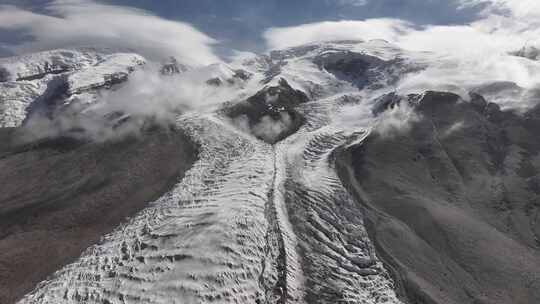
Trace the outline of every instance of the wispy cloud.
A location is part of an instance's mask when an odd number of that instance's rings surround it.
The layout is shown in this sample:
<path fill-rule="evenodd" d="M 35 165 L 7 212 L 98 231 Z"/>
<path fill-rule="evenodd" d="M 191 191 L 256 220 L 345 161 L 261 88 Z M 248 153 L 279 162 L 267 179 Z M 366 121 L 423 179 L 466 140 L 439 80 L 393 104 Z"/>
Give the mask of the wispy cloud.
<path fill-rule="evenodd" d="M 462 7 L 491 3 L 485 7 L 480 19 L 465 25 L 427 26 L 418 27 L 411 23 L 398 19 L 386 18 L 380 19 L 369 19 L 361 21 L 342 21 L 320 22 L 289 27 L 273 28 L 268 29 L 264 34 L 269 48 L 283 48 L 312 42 L 348 39 L 384 39 L 410 50 L 448 52 L 482 52 L 488 49 L 502 51 L 514 50 L 528 43 L 540 43 L 540 2 L 529 0 L 462 0 Z"/>
<path fill-rule="evenodd" d="M 329 0 L 331 1 L 327 1 L 327 3 L 334 3 L 338 5 L 339 6 L 349 6 L 358 7 L 365 6 L 368 2 L 368 0 Z"/>
<path fill-rule="evenodd" d="M 268 29 L 264 34 L 267 44 L 270 49 L 280 49 L 288 47 L 301 45 L 312 42 L 353 39 L 367 40 L 374 39 L 384 39 L 390 41 L 396 41 L 405 32 L 410 30 L 410 24 L 404 21 L 395 19 L 371 19 L 364 21 L 330 21 L 307 24 L 292 27 L 272 28 Z"/>
<path fill-rule="evenodd" d="M 533 16 L 540 16 L 540 2 L 533 0 L 460 0 L 461 6 L 464 7 L 469 7 L 481 4 L 486 4 L 485 8 L 485 12 L 489 12 L 492 13 L 496 11 L 499 13 L 505 12 L 516 17 Z"/>
<path fill-rule="evenodd" d="M 164 125 L 173 124 L 179 115 L 191 112 L 212 112 L 223 102 L 238 99 L 246 93 L 248 83 L 231 84 L 216 86 L 207 84 L 206 80 L 216 77 L 221 77 L 224 81 L 233 71 L 223 64 L 215 64 L 173 75 L 164 75 L 160 72 L 161 64 L 150 62 L 130 74 L 128 81 L 120 85 L 116 86 L 114 90 L 104 90 L 90 94 L 96 94 L 97 101 L 93 103 L 87 103 L 88 97 L 85 93 L 74 97 L 69 102 L 69 106 L 55 109 L 52 117 L 39 112 L 30 116 L 23 126 L 25 134 L 23 140 L 31 141 L 43 138 L 61 135 L 78 137 L 100 141 L 112 139 L 128 134 L 137 134 L 145 126 L 149 124 L 160 124 Z"/>
<path fill-rule="evenodd" d="M 369 19 L 362 21 L 345 21 L 313 23 L 290 27 L 272 28 L 266 31 L 265 36 L 269 48 L 283 48 L 313 42 L 349 39 L 369 40 L 374 39 L 384 39 L 408 51 L 430 51 L 430 56 L 424 53 L 420 55 L 421 59 L 432 58 L 431 63 L 428 68 L 404 78 L 395 89 L 404 93 L 415 92 L 431 89 L 452 91 L 467 97 L 466 91 L 486 84 L 505 81 L 515 83 L 524 90 L 522 96 L 534 96 L 526 92 L 535 91 L 540 85 L 540 62 L 514 56 L 510 54 L 526 46 L 540 46 L 540 2 L 529 0 L 462 0 L 462 6 L 483 5 L 484 9 L 477 20 L 466 25 L 419 26 L 396 19 Z M 527 103 L 513 98 L 499 100 L 503 106 L 519 107 Z"/>
<path fill-rule="evenodd" d="M 22 31 L 33 39 L 14 45 L 3 46 L 14 52 L 19 53 L 58 48 L 84 46 L 132 49 L 151 59 L 160 59 L 171 56 L 176 56 L 180 62 L 192 64 L 207 64 L 220 61 L 218 57 L 214 54 L 211 47 L 216 41 L 186 23 L 172 21 L 160 18 L 145 11 L 131 8 L 97 3 L 92 1 L 72 0 L 56 0 L 45 6 L 47 14 L 34 12 L 7 5 L 0 6 L 0 29 Z"/>

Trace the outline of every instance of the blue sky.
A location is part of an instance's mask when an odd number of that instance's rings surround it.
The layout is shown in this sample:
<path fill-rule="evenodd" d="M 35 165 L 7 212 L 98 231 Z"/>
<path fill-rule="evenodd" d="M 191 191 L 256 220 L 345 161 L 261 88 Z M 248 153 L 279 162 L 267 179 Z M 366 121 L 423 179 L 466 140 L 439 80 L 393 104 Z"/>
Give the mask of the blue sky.
<path fill-rule="evenodd" d="M 262 1 L 242 0 L 104 0 L 99 2 L 108 4 L 140 8 L 167 19 L 189 23 L 199 30 L 220 42 L 213 46 L 218 54 L 225 54 L 230 49 L 258 52 L 266 49 L 263 33 L 267 28 L 290 26 L 323 21 L 352 20 L 387 17 L 409 21 L 418 26 L 427 25 L 446 25 L 465 24 L 477 19 L 483 6 L 478 5 L 458 10 L 458 1 L 454 0 L 268 0 Z M 0 42 L 5 45 L 21 43 L 32 39 L 23 29 L 0 29 Z M 36 12 L 49 13 L 45 8 L 51 0 L 0 0 L 0 4 L 13 5 Z M 10 53 L 4 48 L 4 55 Z M 0 43 L 0 56 L 3 48 Z"/>
<path fill-rule="evenodd" d="M 458 10 L 458 2 L 451 0 L 303 0 L 266 0 L 262 1 L 244 0 L 162 0 L 158 1 L 148 0 L 109 0 L 108 3 L 132 6 L 145 9 L 168 19 L 184 21 L 192 24 L 200 30 L 222 41 L 224 47 L 232 47 L 242 50 L 260 51 L 265 48 L 261 33 L 269 27 L 291 26 L 322 21 L 351 20 L 362 20 L 370 18 L 388 17 L 406 20 L 419 25 L 432 24 L 438 25 L 455 24 L 462 24 L 475 20 L 481 10 L 481 6 L 472 7 Z"/>

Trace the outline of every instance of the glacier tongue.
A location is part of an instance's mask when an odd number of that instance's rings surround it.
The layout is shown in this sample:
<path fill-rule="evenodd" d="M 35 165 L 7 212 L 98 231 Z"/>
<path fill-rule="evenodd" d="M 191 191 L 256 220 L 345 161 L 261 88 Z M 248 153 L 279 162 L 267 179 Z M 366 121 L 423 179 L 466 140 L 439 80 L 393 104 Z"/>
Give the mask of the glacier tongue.
<path fill-rule="evenodd" d="M 205 302 L 238 303 L 253 303 L 262 301 L 264 291 L 260 279 L 265 258 L 265 236 L 268 225 L 264 210 L 272 183 L 273 170 L 272 149 L 269 145 L 252 140 L 214 119 L 200 117 L 184 118 L 181 123 L 201 144 L 200 159 L 177 186 L 128 223 L 104 238 L 102 243 L 88 249 L 79 260 L 54 274 L 51 279 L 42 283 L 36 290 L 25 297 L 20 303 L 197 303 Z"/>
<path fill-rule="evenodd" d="M 296 133 L 273 145 L 263 142 L 229 124 L 227 119 L 217 114 L 187 113 L 177 119 L 177 126 L 187 132 L 200 146 L 199 159 L 175 187 L 135 217 L 103 238 L 101 242 L 86 250 L 77 261 L 62 268 L 20 300 L 19 304 L 96 303 L 278 303 L 399 303 L 391 277 L 376 255 L 364 226 L 362 209 L 347 192 L 337 175 L 333 163 L 334 153 L 342 147 L 361 143 L 369 133 L 372 122 L 368 119 L 352 125 L 337 124 L 335 117 L 343 108 L 348 96 L 331 96 L 337 92 L 356 91 L 353 101 L 360 101 L 363 95 L 354 86 L 315 66 L 311 61 L 319 53 L 316 46 L 297 54 L 285 53 L 280 60 L 289 60 L 267 68 L 276 70 L 265 78 L 258 74 L 254 79 L 265 79 L 265 85 L 271 85 L 283 76 L 293 87 L 304 90 L 314 101 L 301 104 L 296 109 L 307 119 Z M 272 59 L 263 57 L 244 66 L 250 73 L 259 73 Z M 371 107 L 353 102 L 350 106 L 370 117 Z M 86 74 L 80 74 L 81 83 L 86 82 Z"/>
<path fill-rule="evenodd" d="M 345 190 L 332 167 L 331 156 L 335 148 L 364 140 L 369 130 L 346 131 L 323 123 L 331 120 L 323 103 L 308 103 L 303 106 L 303 111 L 312 111 L 314 119 L 298 132 L 273 147 L 237 130 L 211 115 L 179 118 L 178 124 L 188 131 L 201 145 L 200 159 L 177 186 L 140 214 L 87 250 L 78 261 L 61 269 L 18 303 L 302 303 L 398 303 L 391 279 L 376 256 L 363 225 L 362 212 Z M 330 100 L 326 107 L 336 107 L 335 100 Z"/>
<path fill-rule="evenodd" d="M 290 233 L 295 235 L 297 248 L 292 249 L 297 252 L 299 265 L 291 268 L 294 272 L 300 266 L 304 280 L 300 287 L 303 291 L 303 302 L 308 303 L 400 303 L 395 294 L 392 280 L 375 253 L 364 226 L 362 210 L 347 192 L 336 173 L 332 158 L 337 149 L 353 144 L 359 144 L 366 138 L 370 131 L 369 125 L 353 129 L 344 130 L 339 124 L 332 124 L 332 114 L 339 110 L 337 99 L 331 98 L 326 101 L 320 101 L 303 105 L 303 110 L 311 113 L 304 116 L 317 118 L 298 132 L 278 144 L 277 150 L 281 165 L 286 173 L 282 181 L 283 202 Z"/>

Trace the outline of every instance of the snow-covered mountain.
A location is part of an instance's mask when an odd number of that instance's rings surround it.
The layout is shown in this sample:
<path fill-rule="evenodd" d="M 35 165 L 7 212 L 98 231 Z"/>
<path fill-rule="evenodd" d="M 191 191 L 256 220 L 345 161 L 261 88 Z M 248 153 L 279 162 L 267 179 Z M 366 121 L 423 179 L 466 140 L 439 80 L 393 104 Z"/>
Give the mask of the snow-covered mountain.
<path fill-rule="evenodd" d="M 0 200 L 7 203 L 0 215 L 22 217 L 5 225 L 4 260 L 35 258 L 33 272 L 32 281 L 15 292 L 3 292 L 0 300 L 21 303 L 468 303 L 532 303 L 540 300 L 539 211 L 536 176 L 540 166 L 533 128 L 540 119 L 533 105 L 524 115 L 502 110 L 488 98 L 536 98 L 535 91 L 509 82 L 520 93 L 506 94 L 500 83 L 489 79 L 465 85 L 456 82 L 424 87 L 417 79 L 434 66 L 451 66 L 451 60 L 430 53 L 408 52 L 382 40 L 344 41 L 311 44 L 203 67 L 179 65 L 175 60 L 159 64 L 149 63 L 141 55 L 90 50 L 59 50 L 0 60 L 0 124 L 7 147 L 0 149 L 0 167 L 7 168 L 0 181 L 14 184 Z M 112 175 L 93 183 L 93 170 L 77 167 L 77 155 L 110 155 L 101 151 L 128 135 L 134 142 L 153 135 L 156 128 L 175 138 L 184 151 L 166 162 L 185 164 L 172 183 L 148 196 L 130 197 L 121 188 L 130 188 Z M 104 229 L 89 230 L 79 247 L 87 250 L 57 253 L 51 261 L 27 251 L 20 253 L 8 246 L 17 237 L 25 245 L 25 236 L 40 232 L 43 239 L 59 239 L 60 245 L 74 240 L 57 234 L 82 224 L 84 215 L 102 207 L 128 219 L 111 218 Z M 8 180 L 19 164 L 45 163 L 41 176 L 46 177 L 68 156 L 80 171 L 81 185 L 72 185 L 53 195 L 41 187 L 55 186 L 55 174 L 48 180 L 23 183 L 33 172 L 19 172 L 16 179 Z M 136 171 L 163 148 L 156 141 L 149 145 L 124 146 L 133 154 L 133 175 L 119 177 L 142 184 L 151 169 Z M 509 192 L 529 201 L 515 209 L 499 210 L 489 205 L 514 202 Z M 0 279 L 14 288 L 25 278 L 7 265 L 8 274 Z M 129 198 L 141 202 L 136 210 L 114 205 Z M 99 192 L 103 187 L 112 187 L 109 193 L 87 200 L 81 196 Z M 474 193 L 475 189 L 491 189 L 501 195 L 489 197 Z M 483 247 L 487 241 L 499 244 L 501 252 L 489 252 Z M 31 189 L 44 194 L 22 199 L 16 198 Z M 50 202 L 67 198 L 70 205 L 50 206 Z M 51 222 L 31 218 L 45 214 L 56 220 Z M 66 148 L 65 140 L 73 138 L 76 146 Z M 123 143 L 113 151 L 123 152 Z M 518 181 L 529 183 L 525 190 Z M 44 253 L 54 250 L 44 245 Z"/>
<path fill-rule="evenodd" d="M 136 54 L 122 53 L 105 54 L 93 50 L 57 50 L 3 59 L 0 62 L 2 73 L 1 86 L 2 102 L 0 126 L 5 127 L 18 127 L 27 116 L 31 114 L 32 107 L 39 107 L 40 102 L 51 102 L 55 99 L 62 99 L 62 103 L 68 103 L 80 96 L 84 96 L 84 102 L 89 102 L 92 98 L 88 92 L 125 81 L 129 73 L 133 72 L 135 68 L 145 63 L 145 59 Z"/>

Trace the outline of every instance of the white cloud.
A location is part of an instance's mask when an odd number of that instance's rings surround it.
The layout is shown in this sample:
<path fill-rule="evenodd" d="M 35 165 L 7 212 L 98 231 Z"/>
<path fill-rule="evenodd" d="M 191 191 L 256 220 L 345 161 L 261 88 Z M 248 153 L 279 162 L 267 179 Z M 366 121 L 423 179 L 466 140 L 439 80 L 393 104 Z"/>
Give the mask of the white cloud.
<path fill-rule="evenodd" d="M 527 46 L 540 46 L 540 1 L 532 0 L 462 0 L 463 6 L 488 3 L 478 20 L 465 25 L 435 26 L 430 25 L 419 27 L 397 19 L 369 19 L 362 21 L 347 21 L 312 23 L 292 27 L 272 28 L 265 32 L 265 36 L 269 48 L 284 48 L 312 42 L 351 39 L 369 40 L 374 39 L 384 39 L 408 51 L 430 51 L 432 55 L 420 54 L 420 60 L 431 60 L 428 68 L 420 72 L 404 78 L 395 89 L 402 93 L 419 92 L 429 89 L 451 91 L 466 97 L 467 91 L 485 84 L 502 81 L 513 82 L 525 89 L 523 96 L 534 96 L 526 92 L 540 87 L 540 62 L 509 55 L 510 52 L 519 50 Z M 513 98 L 498 100 L 502 106 L 519 107 L 527 103 Z"/>
<path fill-rule="evenodd" d="M 19 53 L 58 48 L 84 46 L 132 49 L 151 59 L 160 59 L 170 56 L 176 56 L 180 62 L 191 64 L 207 64 L 220 61 L 218 57 L 213 53 L 211 47 L 216 41 L 185 23 L 166 20 L 141 10 L 131 8 L 101 4 L 92 1 L 74 0 L 56 0 L 46 6 L 46 10 L 50 13 L 46 15 L 28 11 L 11 6 L 0 6 L 0 29 L 15 30 L 22 30 L 31 35 L 33 41 L 26 41 L 21 44 L 6 46 L 12 51 Z"/>
<path fill-rule="evenodd" d="M 211 86 L 205 81 L 217 76 L 222 78 L 226 78 L 218 73 L 220 69 L 229 69 L 226 65 L 217 64 L 197 69 L 190 70 L 178 75 L 161 75 L 159 64 L 150 64 L 131 74 L 128 82 L 115 90 L 104 91 L 101 96 L 102 100 L 91 110 L 102 113 L 108 113 L 116 111 L 121 111 L 131 115 L 156 117 L 160 120 L 174 120 L 179 112 L 196 111 L 202 112 L 228 100 L 235 100 L 244 92 L 241 87 L 231 85 Z"/>
<path fill-rule="evenodd" d="M 337 40 L 356 39 L 364 40 L 377 39 L 383 39 L 391 41 L 395 41 L 405 31 L 409 31 L 409 24 L 403 21 L 394 19 L 372 19 L 364 21 L 343 21 L 314 23 L 291 27 L 275 28 L 271 28 L 264 33 L 264 36 L 270 49 L 280 49 L 293 46 L 296 46 L 312 42 Z"/>
<path fill-rule="evenodd" d="M 512 15 L 517 17 L 534 16 L 540 16 L 540 2 L 535 0 L 461 0 L 462 7 L 472 6 L 480 4 L 488 4 L 486 9 L 486 13 L 491 13 L 498 10 L 508 12 Z"/>
<path fill-rule="evenodd" d="M 413 124 L 421 119 L 418 113 L 406 102 L 402 102 L 391 108 L 387 109 L 374 118 L 372 113 L 374 100 L 369 101 L 356 104 L 345 105 L 334 117 L 336 123 L 341 127 L 347 129 L 370 128 L 378 134 L 384 137 L 391 137 L 409 132 Z"/>
<path fill-rule="evenodd" d="M 498 12 L 492 7 L 486 8 L 481 19 L 466 25 L 444 26 L 426 26 L 419 28 L 410 23 L 397 19 L 369 19 L 362 21 L 335 21 L 321 22 L 281 28 L 270 28 L 263 34 L 270 49 L 277 49 L 301 45 L 312 42 L 351 39 L 369 40 L 374 39 L 384 39 L 408 50 L 446 52 L 446 53 L 459 52 L 471 53 L 478 52 L 484 52 L 488 49 L 497 52 L 505 52 L 518 49 L 528 43 L 540 43 L 540 1 L 536 4 L 511 6 L 510 13 Z M 481 0 L 471 0 L 478 4 Z M 504 0 L 492 0 L 500 3 Z"/>
<path fill-rule="evenodd" d="M 227 75 L 221 74 L 220 70 L 230 70 L 227 66 L 220 64 L 215 64 L 187 71 L 180 74 L 164 75 L 160 73 L 161 67 L 159 63 L 150 62 L 130 74 L 128 81 L 118 86 L 113 90 L 103 90 L 96 93 L 97 102 L 91 103 L 86 102 L 92 98 L 85 93 L 74 96 L 67 111 L 62 109 L 56 112 L 53 119 L 38 113 L 25 122 L 23 129 L 25 130 L 25 139 L 30 141 L 45 137 L 53 137 L 59 134 L 75 136 L 101 141 L 121 137 L 126 134 L 137 134 L 146 123 L 151 122 L 167 125 L 174 122 L 180 114 L 191 112 L 213 112 L 223 102 L 240 99 L 245 93 L 253 93 L 254 88 L 247 88 L 248 83 L 216 86 L 206 84 L 206 80 L 219 75 L 224 80 Z M 116 121 L 125 120 L 117 129 Z M 84 130 L 84 132 L 72 132 L 72 130 Z"/>
<path fill-rule="evenodd" d="M 331 0 L 326 2 L 335 3 L 340 6 L 351 6 L 358 7 L 366 5 L 368 2 L 368 0 Z"/>

